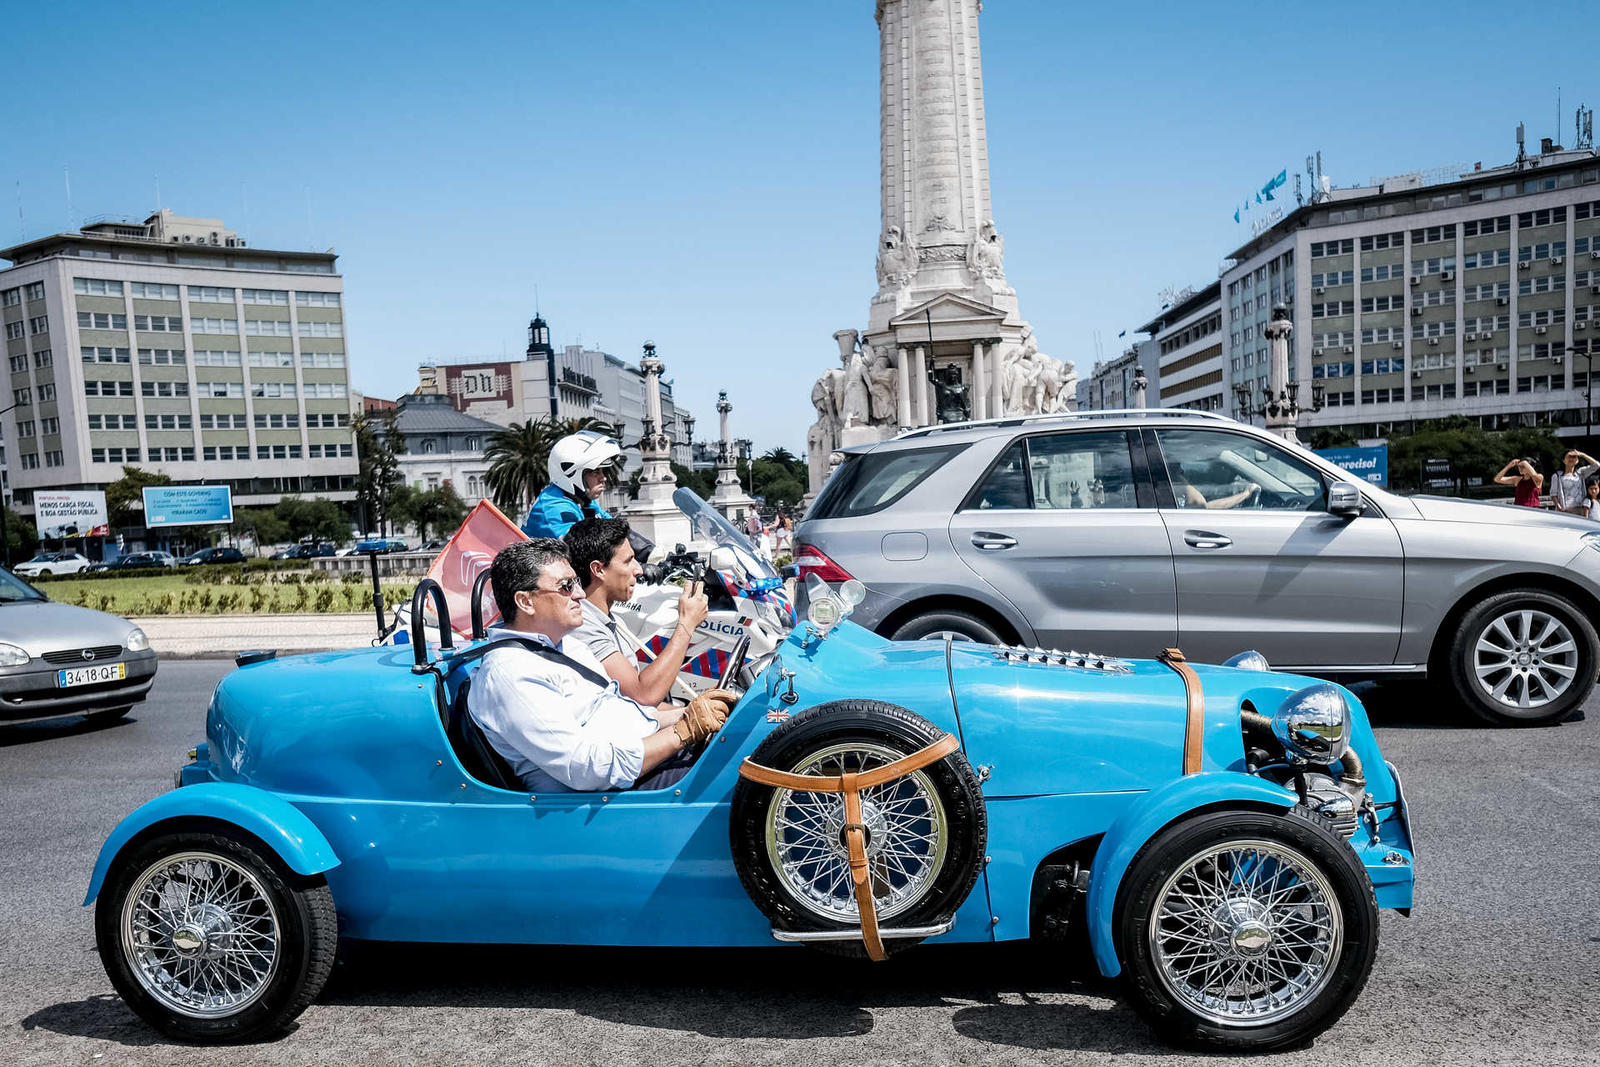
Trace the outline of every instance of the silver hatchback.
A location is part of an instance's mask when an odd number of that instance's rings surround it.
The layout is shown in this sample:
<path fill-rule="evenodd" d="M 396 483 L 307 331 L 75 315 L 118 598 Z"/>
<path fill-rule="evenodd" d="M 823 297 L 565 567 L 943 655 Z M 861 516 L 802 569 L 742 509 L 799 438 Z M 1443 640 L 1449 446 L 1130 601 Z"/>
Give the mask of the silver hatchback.
<path fill-rule="evenodd" d="M 905 639 L 947 634 L 959 639 L 1142 656 L 1176 645 L 1192 660 L 1218 662 L 1245 649 L 1257 649 L 1276 667 L 1340 679 L 1423 675 L 1448 683 L 1474 713 L 1500 724 L 1557 723 L 1579 707 L 1594 685 L 1600 654 L 1593 619 L 1600 615 L 1600 526 L 1578 518 L 1505 505 L 1391 494 L 1270 433 L 1220 416 L 1158 409 L 995 420 L 911 430 L 890 441 L 849 450 L 796 531 L 796 563 L 830 581 L 858 578 L 869 592 L 853 619 L 887 636 Z"/>

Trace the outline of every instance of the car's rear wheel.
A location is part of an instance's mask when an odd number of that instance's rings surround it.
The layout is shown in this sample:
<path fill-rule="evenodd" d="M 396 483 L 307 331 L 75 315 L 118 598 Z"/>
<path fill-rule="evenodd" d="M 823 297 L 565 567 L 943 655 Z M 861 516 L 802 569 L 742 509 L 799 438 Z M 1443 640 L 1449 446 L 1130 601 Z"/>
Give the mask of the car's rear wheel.
<path fill-rule="evenodd" d="M 213 1043 L 258 1040 L 283 1031 L 312 1001 L 328 979 L 336 952 L 337 926 L 332 896 L 322 877 L 297 877 L 255 839 L 221 826 L 215 832 L 182 831 L 151 837 L 116 859 L 97 903 L 96 930 L 99 953 L 115 988 L 132 1010 L 163 1033 L 186 1040 Z"/>
<path fill-rule="evenodd" d="M 1372 887 L 1352 848 L 1345 842 L 1294 809 L 1284 814 L 1222 810 L 1176 824 L 1157 834 L 1139 853 L 1124 878 L 1115 916 L 1117 943 L 1132 1004 L 1164 1040 L 1186 1047 L 1260 1053 L 1302 1046 L 1339 1020 L 1364 987 L 1377 950 L 1378 918 Z"/>
<path fill-rule="evenodd" d="M 954 640 L 993 644 L 1008 644 L 992 625 L 968 613 L 954 610 L 941 610 L 918 615 L 899 625 L 891 636 L 893 640 L 941 639 L 948 636 Z"/>
<path fill-rule="evenodd" d="M 1594 687 L 1600 651 L 1595 629 L 1579 608 L 1558 594 L 1540 590 L 1513 590 L 1492 595 L 1470 609 L 1462 618 L 1449 645 L 1445 670 L 1456 695 L 1475 715 L 1499 726 L 1537 726 L 1558 723 L 1578 709 Z"/>

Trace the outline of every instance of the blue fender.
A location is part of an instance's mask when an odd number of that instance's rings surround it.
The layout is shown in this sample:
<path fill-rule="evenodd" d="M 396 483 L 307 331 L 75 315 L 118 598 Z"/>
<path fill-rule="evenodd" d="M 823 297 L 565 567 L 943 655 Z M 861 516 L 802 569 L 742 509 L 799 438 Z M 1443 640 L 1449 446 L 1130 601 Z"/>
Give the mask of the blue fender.
<path fill-rule="evenodd" d="M 1115 977 L 1121 969 L 1114 942 L 1115 903 L 1123 877 L 1140 849 L 1163 828 L 1196 809 L 1223 803 L 1263 804 L 1288 809 L 1299 799 L 1293 792 L 1253 776 L 1236 772 L 1215 772 L 1183 776 L 1144 794 L 1116 819 L 1100 843 L 1093 862 L 1086 904 L 1088 931 L 1096 962 L 1103 976 Z"/>
<path fill-rule="evenodd" d="M 96 899 L 112 861 L 130 840 L 143 831 L 162 822 L 179 818 L 207 818 L 237 827 L 259 838 L 297 875 L 320 874 L 338 865 L 340 860 L 322 833 L 306 815 L 278 795 L 251 786 L 233 783 L 208 782 L 172 790 L 142 805 L 118 824 L 100 850 L 84 903 L 86 907 Z"/>

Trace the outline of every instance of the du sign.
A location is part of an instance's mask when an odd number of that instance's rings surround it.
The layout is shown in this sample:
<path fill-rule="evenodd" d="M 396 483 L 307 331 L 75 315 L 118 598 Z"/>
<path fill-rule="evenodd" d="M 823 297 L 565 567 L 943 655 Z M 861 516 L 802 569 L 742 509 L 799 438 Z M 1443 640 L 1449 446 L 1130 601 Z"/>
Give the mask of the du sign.
<path fill-rule="evenodd" d="M 1315 450 L 1317 454 L 1365 481 L 1387 488 L 1388 468 L 1388 452 L 1387 445 L 1373 447 Z"/>
<path fill-rule="evenodd" d="M 233 522 L 230 491 L 228 486 L 152 486 L 143 488 L 146 527 L 158 527 L 226 523 Z"/>

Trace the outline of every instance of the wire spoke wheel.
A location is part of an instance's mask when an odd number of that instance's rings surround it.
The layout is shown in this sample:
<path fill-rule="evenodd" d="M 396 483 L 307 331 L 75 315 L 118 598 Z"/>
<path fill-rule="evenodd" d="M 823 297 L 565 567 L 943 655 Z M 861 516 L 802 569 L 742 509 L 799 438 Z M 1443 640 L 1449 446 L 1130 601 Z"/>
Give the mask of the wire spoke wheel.
<path fill-rule="evenodd" d="M 1182 862 L 1157 893 L 1148 929 L 1149 948 L 1160 980 L 1169 993 L 1199 1017 L 1230 1027 L 1268 1025 L 1294 1014 L 1317 998 L 1332 976 L 1344 942 L 1344 917 L 1334 890 L 1321 869 L 1298 850 L 1278 841 L 1243 839 L 1205 849 Z"/>
<path fill-rule="evenodd" d="M 1580 650 L 1575 637 L 1565 622 L 1544 610 L 1523 607 L 1494 617 L 1481 631 L 1472 650 L 1472 667 L 1477 683 L 1490 700 L 1513 710 L 1537 709 L 1562 697 L 1577 679 L 1580 666 Z"/>
<path fill-rule="evenodd" d="M 944 864 L 949 844 L 949 823 L 938 791 L 926 771 L 919 769 L 899 779 L 862 790 L 861 799 L 870 880 L 879 920 L 883 922 L 914 907 L 934 884 Z M 834 922 L 859 923 L 859 914 L 849 868 L 843 795 L 774 789 L 766 820 L 766 848 L 770 864 L 795 899 L 813 914 Z M 866 742 L 849 742 L 818 750 L 795 767 L 795 773 L 827 776 L 868 770 L 899 759 L 904 753 Z"/>
<path fill-rule="evenodd" d="M 161 858 L 144 869 L 133 881 L 121 910 L 121 938 L 125 959 L 133 976 L 150 996 L 173 1011 L 198 1020 L 233 1016 L 262 996 L 279 967 L 281 922 L 270 895 L 255 874 L 230 858 L 202 851 L 188 851 Z"/>

